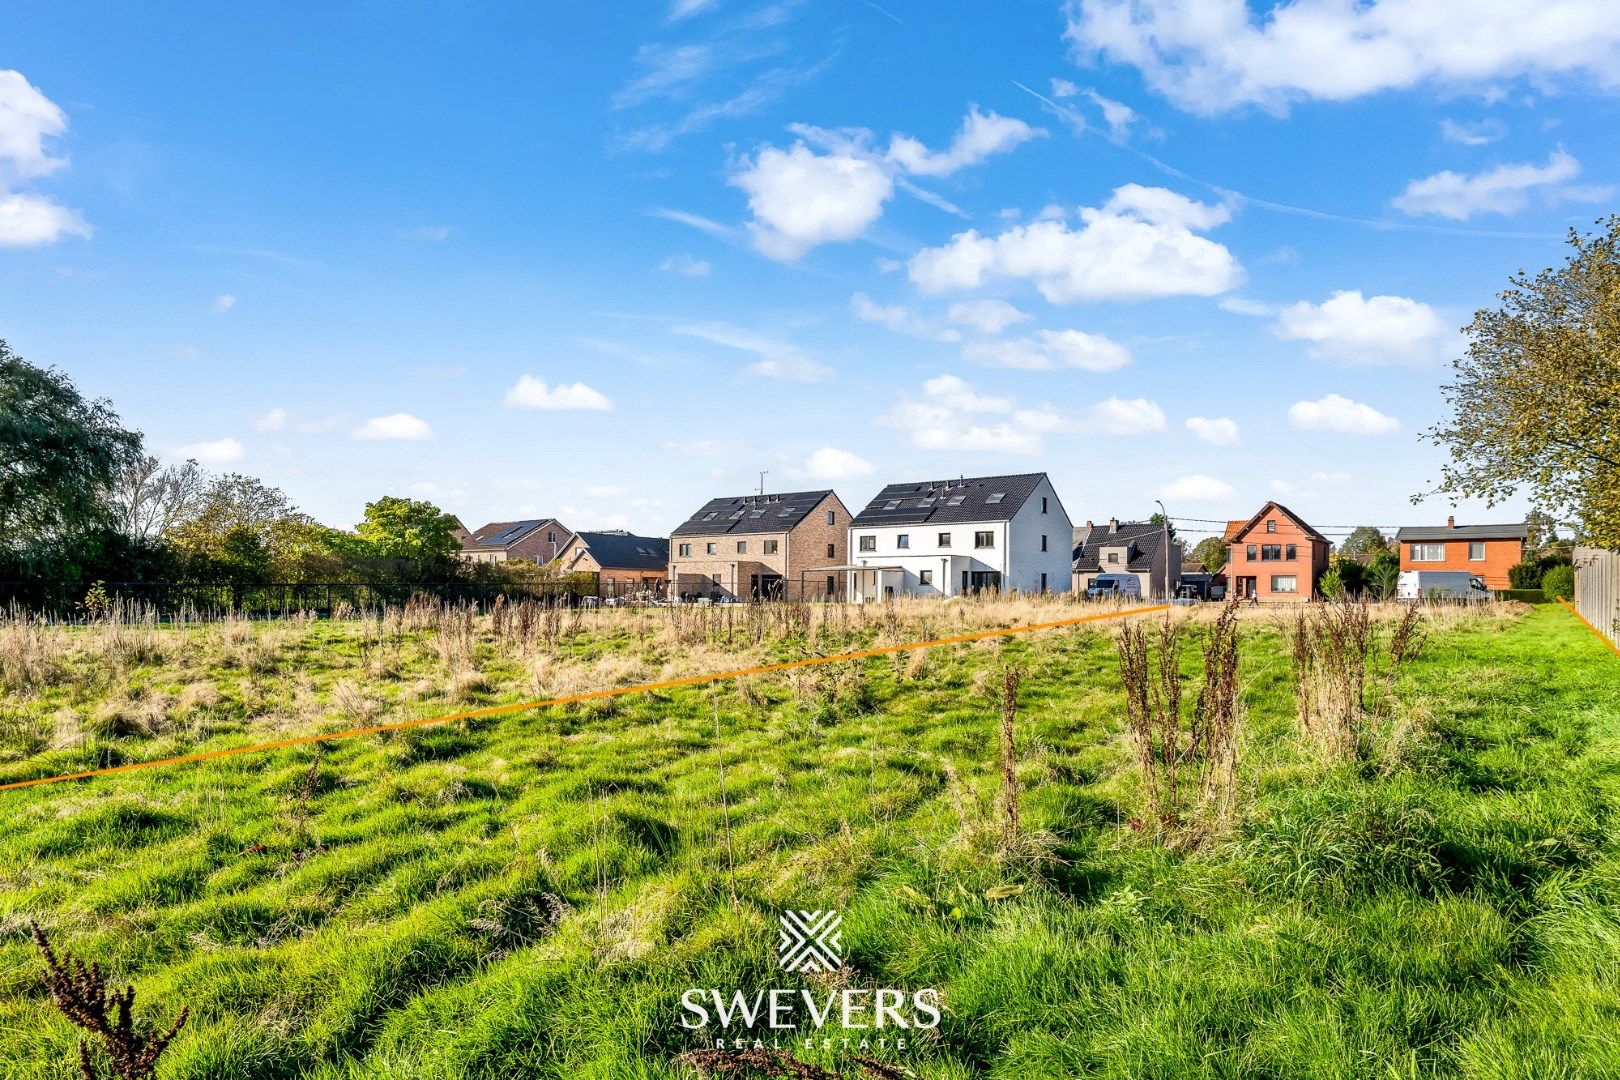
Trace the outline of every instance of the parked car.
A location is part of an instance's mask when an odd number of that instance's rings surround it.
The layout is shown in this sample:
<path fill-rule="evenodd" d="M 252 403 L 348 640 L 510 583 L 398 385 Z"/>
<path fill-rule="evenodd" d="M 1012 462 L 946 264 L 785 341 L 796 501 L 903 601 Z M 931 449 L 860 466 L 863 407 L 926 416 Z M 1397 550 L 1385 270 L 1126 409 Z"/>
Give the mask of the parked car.
<path fill-rule="evenodd" d="M 1405 571 L 1400 573 L 1397 582 L 1397 598 L 1404 601 L 1416 601 L 1426 599 L 1454 599 L 1470 601 L 1483 601 L 1491 599 L 1491 593 L 1478 575 L 1460 571 Z"/>
<path fill-rule="evenodd" d="M 1139 598 L 1141 594 L 1140 580 L 1134 575 L 1128 574 L 1100 574 L 1092 579 L 1086 590 L 1086 598 L 1091 599 L 1116 598 Z"/>

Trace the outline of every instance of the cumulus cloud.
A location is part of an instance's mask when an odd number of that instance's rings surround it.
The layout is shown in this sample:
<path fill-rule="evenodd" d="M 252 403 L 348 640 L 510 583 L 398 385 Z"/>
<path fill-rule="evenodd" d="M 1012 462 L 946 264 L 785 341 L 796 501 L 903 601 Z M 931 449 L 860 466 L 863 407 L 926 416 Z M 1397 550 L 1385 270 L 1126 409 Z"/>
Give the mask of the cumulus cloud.
<path fill-rule="evenodd" d="M 985 114 L 973 105 L 947 148 L 940 152 L 931 151 L 920 141 L 908 135 L 896 134 L 891 139 L 886 159 L 914 175 L 937 177 L 949 176 L 963 168 L 978 164 L 994 154 L 1010 151 L 1022 143 L 1045 133 L 1016 118 L 1003 117 L 992 111 Z"/>
<path fill-rule="evenodd" d="M 1185 427 L 1196 437 L 1205 442 L 1215 445 L 1226 446 L 1237 445 L 1241 442 L 1238 425 L 1228 417 L 1209 418 L 1196 416 L 1185 420 Z"/>
<path fill-rule="evenodd" d="M 1620 83 L 1620 21 L 1610 0 L 1373 0 L 1358 3 L 1287 0 L 1257 12 L 1244 0 L 1074 0 L 1068 10 L 1067 36 L 1082 59 L 1101 56 L 1139 68 L 1147 84 L 1187 111 L 1211 114 L 1250 104 L 1278 112 L 1303 98 L 1342 101 L 1428 82 L 1460 87 L 1481 86 L 1512 77 L 1587 76 L 1608 87 Z"/>
<path fill-rule="evenodd" d="M 875 470 L 873 464 L 850 451 L 831 447 L 823 447 L 810 454 L 802 464 L 788 469 L 788 474 L 796 479 L 831 482 L 854 479 L 872 474 Z"/>
<path fill-rule="evenodd" d="M 744 368 L 748 373 L 791 382 L 815 382 L 830 378 L 834 373 L 833 369 L 822 363 L 806 350 L 794 344 L 779 341 L 746 329 L 722 322 L 705 322 L 674 327 L 674 332 L 756 355 L 758 359 Z"/>
<path fill-rule="evenodd" d="M 174 452 L 176 457 L 182 460 L 195 460 L 202 464 L 225 464 L 240 460 L 245 455 L 245 446 L 235 438 L 226 437 L 217 440 L 194 443 L 178 447 Z"/>
<path fill-rule="evenodd" d="M 863 321 L 882 325 L 893 331 L 928 340 L 951 342 L 960 340 L 961 333 L 953 329 L 937 327 L 902 305 L 884 305 L 875 302 L 863 293 L 856 292 L 851 298 L 851 308 L 856 317 Z"/>
<path fill-rule="evenodd" d="M 1446 117 L 1441 123 L 1442 137 L 1447 141 L 1468 146 L 1479 146 L 1486 145 L 1505 136 L 1507 132 L 1507 126 L 1502 122 L 1493 118 L 1471 123 L 1455 121 Z"/>
<path fill-rule="evenodd" d="M 67 128 L 66 114 L 16 70 L 0 70 L 0 246 L 25 247 L 49 244 L 69 234 L 88 238 L 92 231 L 79 214 L 40 195 L 12 191 L 17 183 L 42 177 L 61 169 L 66 159 L 49 155 L 45 141 L 63 134 Z"/>
<path fill-rule="evenodd" d="M 1088 407 L 1074 429 L 1086 433 L 1116 435 L 1140 435 L 1163 431 L 1167 428 L 1166 416 L 1159 406 L 1150 400 L 1141 398 L 1125 399 L 1111 397 L 1106 400 Z"/>
<path fill-rule="evenodd" d="M 1271 329 L 1282 340 L 1303 340 L 1311 343 L 1307 351 L 1314 359 L 1362 365 L 1424 363 L 1446 358 L 1453 344 L 1454 331 L 1431 306 L 1408 298 L 1385 295 L 1366 297 L 1359 291 L 1348 290 L 1335 292 L 1320 305 L 1302 301 L 1283 308 Z"/>
<path fill-rule="evenodd" d="M 1071 329 L 1057 331 L 1045 329 L 1018 339 L 971 342 L 963 348 L 963 357 L 970 361 L 995 366 L 1028 370 L 1045 370 L 1068 368 L 1099 372 L 1116 370 L 1130 364 L 1133 358 L 1126 347 L 1106 337 Z"/>
<path fill-rule="evenodd" d="M 877 422 L 905 430 L 914 446 L 932 450 L 971 450 L 1031 454 L 1040 452 L 1043 444 L 1040 432 L 1051 426 L 1045 420 L 1032 424 L 1017 422 L 1015 402 L 1010 397 L 981 394 L 975 387 L 956 376 L 942 375 L 924 381 L 922 397 L 902 400 Z"/>
<path fill-rule="evenodd" d="M 417 441 L 430 439 L 434 436 L 430 425 L 418 417 L 402 412 L 369 419 L 351 433 L 357 439 L 374 441 L 389 440 L 406 440 Z"/>
<path fill-rule="evenodd" d="M 748 224 L 757 250 L 774 260 L 795 261 L 820 244 L 857 239 L 882 213 L 884 205 L 893 194 L 894 182 L 888 171 L 874 161 L 847 154 L 818 154 L 800 141 L 787 151 L 767 146 L 745 161 L 729 182 L 746 192 L 754 219 Z"/>
<path fill-rule="evenodd" d="M 1009 326 L 1029 320 L 1031 316 L 1008 302 L 995 299 L 982 299 L 955 303 L 948 308 L 947 319 L 953 323 L 970 327 L 984 334 L 998 334 Z"/>
<path fill-rule="evenodd" d="M 525 373 L 507 392 L 503 401 L 507 407 L 551 411 L 612 411 L 614 407 L 610 399 L 597 390 L 582 382 L 560 383 L 554 386 Z"/>
<path fill-rule="evenodd" d="M 282 430 L 286 426 L 287 418 L 287 412 L 285 408 L 277 406 L 270 409 L 262 416 L 253 421 L 254 429 L 261 432 L 274 432 Z"/>
<path fill-rule="evenodd" d="M 1118 189 L 1102 208 L 1080 208 L 1078 229 L 1061 220 L 1047 220 L 1016 226 L 990 238 L 973 229 L 956 235 L 946 245 L 921 250 L 909 263 L 909 277 L 925 293 L 976 288 L 993 278 L 1028 279 L 1052 303 L 1114 299 L 1130 300 L 1182 295 L 1213 296 L 1239 285 L 1244 273 L 1231 252 L 1220 244 L 1196 234 L 1228 219 L 1228 209 L 1199 203 L 1167 190 L 1131 184 Z"/>
<path fill-rule="evenodd" d="M 1166 500 L 1182 502 L 1205 502 L 1232 498 L 1237 495 L 1236 489 L 1229 483 L 1221 479 L 1201 474 L 1190 474 L 1176 478 L 1160 488 L 1158 493 L 1160 497 Z"/>
<path fill-rule="evenodd" d="M 1410 182 L 1401 194 L 1391 201 L 1395 207 L 1410 215 L 1429 215 L 1462 221 L 1483 213 L 1510 214 L 1524 209 L 1533 194 L 1552 204 L 1565 200 L 1594 201 L 1609 197 L 1613 190 L 1609 187 L 1575 186 L 1568 183 L 1580 175 L 1581 167 L 1575 158 L 1560 149 L 1550 155 L 1546 165 L 1505 164 L 1474 175 L 1466 175 L 1448 170 Z"/>
<path fill-rule="evenodd" d="M 47 244 L 69 235 L 87 238 L 91 236 L 92 230 L 78 213 L 40 196 L 25 194 L 0 195 L 0 246 L 26 247 Z"/>
<path fill-rule="evenodd" d="M 1288 421 L 1297 429 L 1356 435 L 1386 434 L 1398 430 L 1401 425 L 1397 419 L 1382 413 L 1367 404 L 1353 401 L 1336 393 L 1331 393 L 1316 401 L 1299 401 L 1288 409 Z"/>

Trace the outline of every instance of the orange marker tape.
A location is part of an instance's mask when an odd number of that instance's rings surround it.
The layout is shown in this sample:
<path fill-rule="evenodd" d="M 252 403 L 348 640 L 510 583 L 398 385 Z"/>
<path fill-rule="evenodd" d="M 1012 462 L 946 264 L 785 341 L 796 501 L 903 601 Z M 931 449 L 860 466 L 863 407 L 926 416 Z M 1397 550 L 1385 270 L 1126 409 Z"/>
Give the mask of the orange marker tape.
<path fill-rule="evenodd" d="M 153 768 L 192 763 L 434 725 L 459 720 L 500 716 L 581 702 L 656 691 L 932 647 L 967 642 L 1168 610 L 1172 605 L 1159 605 L 965 634 L 926 641 L 871 648 L 822 657 L 816 657 L 718 673 L 700 675 L 465 711 L 444 715 L 158 759 L 69 774 L 0 784 L 0 791 L 31 787 Z"/>
<path fill-rule="evenodd" d="M 1612 651 L 1620 656 L 1620 646 L 1601 632 L 1580 613 L 1578 609 L 1562 597 L 1557 597 L 1558 603 L 1575 616 L 1601 641 Z"/>

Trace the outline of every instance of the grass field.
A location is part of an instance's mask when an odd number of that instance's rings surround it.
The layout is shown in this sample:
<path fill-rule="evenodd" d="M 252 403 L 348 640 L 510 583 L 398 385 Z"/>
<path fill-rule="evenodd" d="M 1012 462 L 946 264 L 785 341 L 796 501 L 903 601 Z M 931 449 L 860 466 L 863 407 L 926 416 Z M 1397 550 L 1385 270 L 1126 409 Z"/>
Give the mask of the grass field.
<path fill-rule="evenodd" d="M 7 1077 L 74 1077 L 77 1031 L 46 1001 L 28 923 L 139 989 L 139 1014 L 164 1023 L 183 1005 L 192 1017 L 159 1066 L 161 1077 L 671 1077 L 691 1074 L 673 1060 L 702 1042 L 679 1024 L 685 988 L 827 985 L 776 970 L 776 914 L 786 907 L 843 911 L 844 985 L 939 989 L 945 1018 L 897 1059 L 924 1077 L 1577 1077 L 1620 1076 L 1620 661 L 1563 610 L 1509 605 L 1479 614 L 1434 610 L 1426 647 L 1377 698 L 1361 755 L 1332 761 L 1299 735 L 1284 620 L 1262 614 L 1241 620 L 1242 731 L 1235 812 L 1162 843 L 1144 829 L 1111 626 L 1101 624 L 207 763 L 0 793 L 0 1073 Z M 1072 603 L 1021 601 L 876 607 L 464 615 L 419 610 L 345 621 L 230 622 L 171 627 L 113 620 L 86 628 L 0 625 L 0 782 L 251 741 L 1074 615 Z M 1023 668 L 1016 724 L 1022 831 L 1013 844 L 1003 834 L 1000 691 L 1003 666 Z M 862 1076 L 852 1059 L 833 1049 L 801 1055 L 826 1068 Z M 1195 645 L 1212 615 L 1184 613 Z"/>

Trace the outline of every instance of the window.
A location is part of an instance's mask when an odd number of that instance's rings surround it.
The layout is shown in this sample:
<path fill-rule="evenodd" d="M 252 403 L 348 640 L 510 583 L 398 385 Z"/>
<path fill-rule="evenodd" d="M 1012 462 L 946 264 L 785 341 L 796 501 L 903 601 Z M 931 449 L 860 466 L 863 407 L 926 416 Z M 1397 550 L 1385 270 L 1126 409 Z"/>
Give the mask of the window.
<path fill-rule="evenodd" d="M 1282 557 L 1282 549 L 1280 545 L 1270 544 L 1261 545 L 1261 561 L 1280 561 Z"/>
<path fill-rule="evenodd" d="M 1266 533 L 1274 533 L 1277 531 L 1276 526 L 1276 521 L 1274 520 L 1268 519 L 1266 523 Z"/>
<path fill-rule="evenodd" d="M 883 507 L 884 510 L 894 510 L 900 506 L 901 501 L 896 499 L 892 499 L 886 501 Z"/>
<path fill-rule="evenodd" d="M 920 500 L 918 504 L 919 508 L 927 508 L 932 506 L 937 501 L 935 497 L 931 495 Z"/>
<path fill-rule="evenodd" d="M 965 495 L 958 494 L 950 497 L 945 505 L 954 507 L 955 506 L 961 506 L 965 499 Z"/>
<path fill-rule="evenodd" d="M 718 516 L 718 511 L 710 511 L 703 516 L 702 521 L 708 521 L 712 520 Z"/>
<path fill-rule="evenodd" d="M 1293 544 L 1289 544 L 1285 546 L 1285 559 L 1289 561 L 1294 561 L 1297 557 L 1297 547 Z"/>
<path fill-rule="evenodd" d="M 729 520 L 740 520 L 744 515 L 746 511 L 739 509 L 729 515 Z"/>
<path fill-rule="evenodd" d="M 874 535 L 863 535 L 858 538 L 858 549 L 862 552 L 874 552 L 876 549 L 876 539 Z"/>
<path fill-rule="evenodd" d="M 831 510 L 827 511 L 825 516 L 827 525 L 831 525 L 835 524 L 835 511 Z"/>
<path fill-rule="evenodd" d="M 779 549 L 779 541 L 773 539 L 762 541 L 762 550 L 764 554 L 777 554 Z"/>
<path fill-rule="evenodd" d="M 897 549 L 909 549 L 909 534 L 897 534 Z"/>
<path fill-rule="evenodd" d="M 706 553 L 712 555 L 717 553 L 717 544 L 714 542 L 708 542 L 706 545 Z"/>
<path fill-rule="evenodd" d="M 837 593 L 837 586 L 836 575 L 828 575 L 826 590 L 829 596 Z"/>
<path fill-rule="evenodd" d="M 1048 497 L 1043 496 L 1041 500 L 1041 512 L 1044 514 L 1048 513 Z"/>
<path fill-rule="evenodd" d="M 921 570 L 919 573 L 919 582 L 923 585 L 932 585 L 933 581 L 933 570 Z"/>
<path fill-rule="evenodd" d="M 1257 556 L 1257 546 L 1253 544 L 1248 544 L 1246 547 L 1246 561 L 1255 561 Z"/>
<path fill-rule="evenodd" d="M 682 557 L 689 557 L 691 554 L 691 543 L 682 543 L 678 545 L 678 555 Z"/>
<path fill-rule="evenodd" d="M 762 518 L 765 512 L 763 509 L 756 509 L 750 512 L 749 517 L 752 519 Z"/>
<path fill-rule="evenodd" d="M 991 531 L 979 531 L 975 533 L 975 548 L 982 549 L 994 548 L 994 533 Z"/>
<path fill-rule="evenodd" d="M 1115 551 L 1109 551 L 1106 558 L 1108 563 L 1117 565 L 1120 560 L 1119 552 Z"/>
<path fill-rule="evenodd" d="M 738 541 L 736 544 L 736 550 L 738 554 L 747 554 L 747 545 L 746 541 Z"/>
<path fill-rule="evenodd" d="M 1484 561 L 1485 557 L 1485 544 L 1482 542 L 1469 542 L 1468 555 L 1470 561 Z"/>
<path fill-rule="evenodd" d="M 1040 576 L 1040 588 L 1043 593 L 1048 592 L 1048 575 L 1044 571 Z"/>
<path fill-rule="evenodd" d="M 836 558 L 836 547 L 833 543 L 826 546 L 826 554 L 828 558 Z"/>
<path fill-rule="evenodd" d="M 555 532 L 548 532 L 547 537 L 548 542 L 555 543 L 556 541 L 556 536 Z"/>
<path fill-rule="evenodd" d="M 1040 549 L 1043 553 L 1048 551 L 1048 538 L 1046 534 L 1042 534 L 1040 538 Z"/>
<path fill-rule="evenodd" d="M 796 513 L 793 507 L 785 507 L 780 511 L 778 516 L 783 518 L 792 516 Z"/>
<path fill-rule="evenodd" d="M 996 492 L 988 496 L 986 500 L 986 504 L 997 504 L 1003 501 L 1006 493 Z"/>
<path fill-rule="evenodd" d="M 1445 560 L 1445 545 L 1441 543 L 1415 543 L 1410 545 L 1410 560 L 1414 562 L 1436 562 Z"/>
<path fill-rule="evenodd" d="M 1275 593 L 1297 593 L 1297 575 L 1272 575 L 1271 580 L 1271 591 Z"/>
<path fill-rule="evenodd" d="M 951 535 L 948 531 L 937 534 L 937 546 L 940 548 L 951 548 Z"/>

